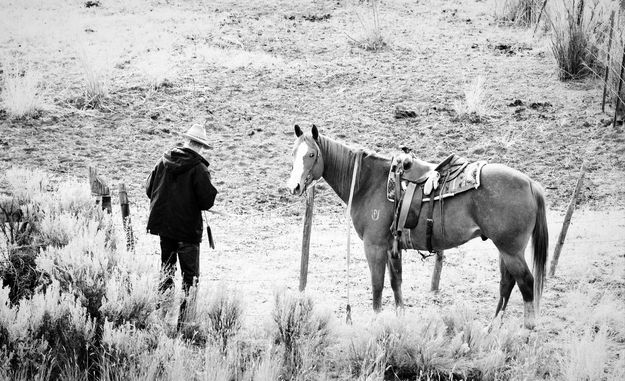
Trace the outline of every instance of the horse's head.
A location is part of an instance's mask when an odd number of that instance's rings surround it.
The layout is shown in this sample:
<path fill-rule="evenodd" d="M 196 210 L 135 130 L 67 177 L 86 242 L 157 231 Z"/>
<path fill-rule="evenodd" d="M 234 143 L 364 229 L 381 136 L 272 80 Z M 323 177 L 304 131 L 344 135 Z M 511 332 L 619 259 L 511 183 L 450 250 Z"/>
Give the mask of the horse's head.
<path fill-rule="evenodd" d="M 304 134 L 299 126 L 295 124 L 295 134 L 297 138 L 294 145 L 293 152 L 293 161 L 291 174 L 287 184 L 290 192 L 295 195 L 300 195 L 304 193 L 307 188 L 314 180 L 318 180 L 323 175 L 324 165 L 322 154 L 318 144 L 319 132 L 314 124 L 312 128 L 311 134 Z"/>

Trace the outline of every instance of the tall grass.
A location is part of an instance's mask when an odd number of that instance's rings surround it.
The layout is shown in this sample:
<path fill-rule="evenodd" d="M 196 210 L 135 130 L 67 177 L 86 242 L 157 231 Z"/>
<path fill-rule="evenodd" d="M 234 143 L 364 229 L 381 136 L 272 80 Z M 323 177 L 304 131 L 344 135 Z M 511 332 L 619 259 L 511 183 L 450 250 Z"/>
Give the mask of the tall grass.
<path fill-rule="evenodd" d="M 602 380 L 605 376 L 604 372 L 608 358 L 607 347 L 607 336 L 605 331 L 601 330 L 596 333 L 592 330 L 586 330 L 581 337 L 572 339 L 567 349 L 567 355 L 562 364 L 562 372 L 569 381 L 589 381 Z"/>
<path fill-rule="evenodd" d="M 43 105 L 40 83 L 41 83 L 41 75 L 32 67 L 21 68 L 18 64 L 4 67 L 3 80 L 3 84 L 0 95 L 2 106 L 9 116 L 13 118 L 19 118 L 36 115 L 42 109 Z"/>
<path fill-rule="evenodd" d="M 547 17 L 551 25 L 552 31 L 551 49 L 557 64 L 559 80 L 573 80 L 582 78 L 590 74 L 601 72 L 600 68 L 604 66 L 601 56 L 604 50 L 603 44 L 607 44 L 607 36 L 606 32 L 609 28 L 609 12 L 614 5 L 604 0 L 576 0 L 572 1 L 561 0 L 550 3 Z"/>
<path fill-rule="evenodd" d="M 107 71 L 104 66 L 104 63 L 99 60 L 94 56 L 90 56 L 85 49 L 78 51 L 78 60 L 82 73 L 83 78 L 81 98 L 76 100 L 76 107 L 83 109 L 96 108 L 100 107 L 108 94 L 108 86 Z"/>
<path fill-rule="evenodd" d="M 544 0 L 505 0 L 501 1 L 497 0 L 494 7 L 495 13 L 495 18 L 498 20 L 511 22 L 517 25 L 524 26 L 529 26 L 535 24 L 538 20 L 538 14 Z"/>

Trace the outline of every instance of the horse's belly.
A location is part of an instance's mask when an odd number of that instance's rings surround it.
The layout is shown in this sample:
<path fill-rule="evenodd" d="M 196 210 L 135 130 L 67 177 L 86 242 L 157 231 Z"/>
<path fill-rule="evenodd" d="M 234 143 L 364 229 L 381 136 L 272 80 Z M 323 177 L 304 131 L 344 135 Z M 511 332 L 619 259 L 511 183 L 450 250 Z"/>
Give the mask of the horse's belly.
<path fill-rule="evenodd" d="M 476 237 L 481 236 L 481 231 L 474 218 L 470 207 L 471 203 L 471 196 L 472 190 L 444 200 L 443 205 L 442 219 L 440 201 L 434 203 L 432 217 L 433 223 L 431 235 L 431 242 L 433 250 L 443 250 L 459 246 Z M 427 220 L 429 216 L 429 209 L 430 205 L 423 205 L 416 227 L 409 231 L 409 239 L 412 244 L 412 249 L 423 250 L 427 250 L 428 247 Z"/>

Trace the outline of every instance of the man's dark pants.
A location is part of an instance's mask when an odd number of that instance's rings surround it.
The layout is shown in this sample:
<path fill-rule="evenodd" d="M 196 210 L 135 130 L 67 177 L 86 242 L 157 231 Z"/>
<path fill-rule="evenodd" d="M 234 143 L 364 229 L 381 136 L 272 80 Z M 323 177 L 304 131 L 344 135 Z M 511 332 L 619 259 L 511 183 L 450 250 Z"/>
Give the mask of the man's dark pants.
<path fill-rule="evenodd" d="M 162 267 L 161 268 L 163 278 L 158 290 L 162 293 L 166 292 L 174 286 L 173 276 L 175 275 L 177 259 L 179 261 L 183 279 L 183 289 L 185 294 L 185 298 L 180 307 L 180 313 L 178 323 L 178 328 L 180 328 L 186 311 L 186 297 L 188 297 L 189 290 L 192 286 L 196 286 L 199 278 L 199 243 L 195 243 L 183 242 L 162 236 L 160 238 Z"/>

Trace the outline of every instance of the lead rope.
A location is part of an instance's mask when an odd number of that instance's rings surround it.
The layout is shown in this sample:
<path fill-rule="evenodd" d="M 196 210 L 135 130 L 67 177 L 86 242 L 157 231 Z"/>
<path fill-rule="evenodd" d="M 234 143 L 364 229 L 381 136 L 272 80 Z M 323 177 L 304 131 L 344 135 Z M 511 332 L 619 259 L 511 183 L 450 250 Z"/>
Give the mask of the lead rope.
<path fill-rule="evenodd" d="M 347 250 L 346 256 L 347 266 L 347 295 L 346 318 L 346 324 L 352 325 L 351 311 L 350 296 L 350 260 L 351 238 L 351 209 L 354 190 L 360 161 L 362 156 L 362 152 L 359 152 L 356 157 L 355 161 L 348 202 L 346 212 Z"/>

